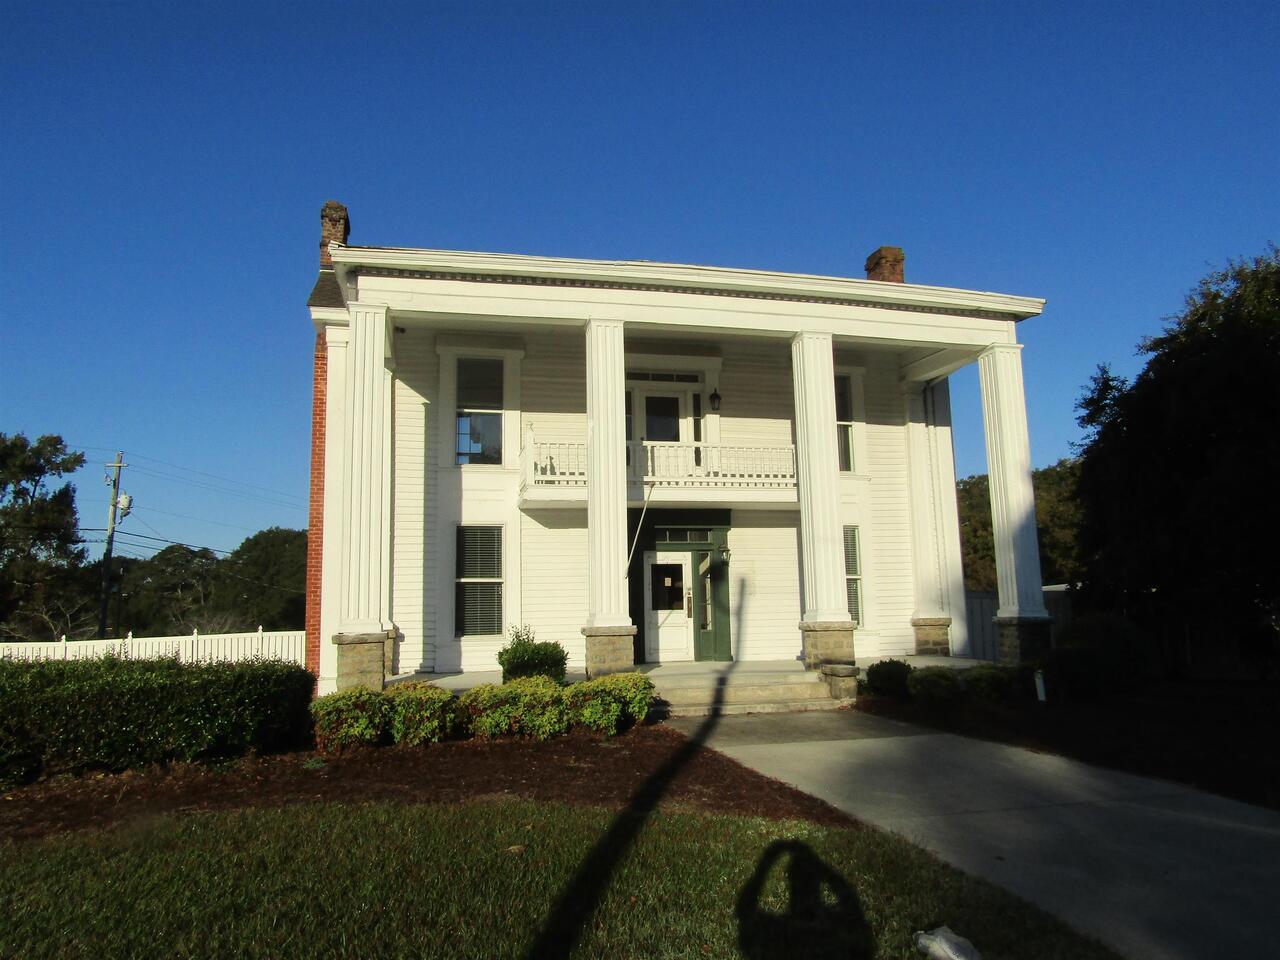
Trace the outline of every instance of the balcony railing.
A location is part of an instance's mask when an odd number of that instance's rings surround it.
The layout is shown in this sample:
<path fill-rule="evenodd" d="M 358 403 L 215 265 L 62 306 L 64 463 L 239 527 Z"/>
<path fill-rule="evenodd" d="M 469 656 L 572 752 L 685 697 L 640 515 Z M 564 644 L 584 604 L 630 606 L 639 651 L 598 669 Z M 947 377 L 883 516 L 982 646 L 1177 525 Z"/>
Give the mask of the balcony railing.
<path fill-rule="evenodd" d="M 659 487 L 780 489 L 794 488 L 796 481 L 795 450 L 791 445 L 773 447 L 696 443 L 665 443 L 631 442 L 626 448 L 628 482 L 650 484 Z M 523 452 L 526 487 L 585 487 L 587 483 L 587 447 L 585 443 L 527 441 Z"/>

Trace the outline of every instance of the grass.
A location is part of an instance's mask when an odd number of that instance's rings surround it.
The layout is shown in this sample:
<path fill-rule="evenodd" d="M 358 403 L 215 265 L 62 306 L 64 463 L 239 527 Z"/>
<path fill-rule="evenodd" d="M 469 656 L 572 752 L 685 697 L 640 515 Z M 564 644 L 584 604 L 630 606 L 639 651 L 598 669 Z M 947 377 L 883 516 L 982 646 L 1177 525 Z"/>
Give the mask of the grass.
<path fill-rule="evenodd" d="M 604 809 L 510 800 L 460 805 L 318 804 L 163 817 L 115 829 L 0 846 L 0 957 L 23 957 L 524 957 L 558 896 L 615 815 Z M 944 865 L 904 840 L 877 831 L 738 817 L 658 812 L 651 817 L 610 878 L 599 908 L 585 924 L 573 956 L 621 958 L 916 957 L 911 932 L 945 923 L 974 941 L 986 959 L 1090 960 L 1117 956 L 1014 896 Z"/>

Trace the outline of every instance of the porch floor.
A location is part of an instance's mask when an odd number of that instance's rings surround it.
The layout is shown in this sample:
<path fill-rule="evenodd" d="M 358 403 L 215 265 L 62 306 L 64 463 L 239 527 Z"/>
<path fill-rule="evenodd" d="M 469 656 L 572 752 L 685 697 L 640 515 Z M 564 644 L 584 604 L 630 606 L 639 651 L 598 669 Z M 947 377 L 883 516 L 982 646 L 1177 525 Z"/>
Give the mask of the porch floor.
<path fill-rule="evenodd" d="M 763 685 L 803 682 L 806 677 L 817 679 L 817 671 L 806 671 L 800 660 L 696 662 L 689 661 L 660 664 L 637 664 L 635 670 L 649 675 L 657 688 L 701 686 L 714 687 L 721 677 L 731 677 L 735 684 Z M 489 683 L 501 683 L 501 670 L 441 674 L 429 673 L 408 673 L 393 678 L 388 682 L 426 681 L 456 692 Z M 940 666 L 963 670 L 989 661 L 957 657 L 908 655 L 894 658 L 903 660 L 916 667 Z M 864 672 L 872 663 L 891 658 L 885 656 L 857 657 L 856 663 Z M 572 682 L 587 679 L 582 671 L 569 670 L 565 680 Z"/>

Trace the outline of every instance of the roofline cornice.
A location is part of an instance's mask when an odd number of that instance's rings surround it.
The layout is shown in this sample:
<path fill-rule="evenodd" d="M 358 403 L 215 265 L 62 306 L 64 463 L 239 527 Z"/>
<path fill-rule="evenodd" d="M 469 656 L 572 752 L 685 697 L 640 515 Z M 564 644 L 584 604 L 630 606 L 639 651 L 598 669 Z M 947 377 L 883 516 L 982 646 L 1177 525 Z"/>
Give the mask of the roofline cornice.
<path fill-rule="evenodd" d="M 442 279 L 457 280 L 517 277 L 549 284 L 619 286 L 791 300 L 842 301 L 907 309 L 916 308 L 958 313 L 995 314 L 1019 320 L 1041 314 L 1045 303 L 1044 299 L 943 287 L 742 269 L 659 263 L 647 261 L 608 261 L 420 249 L 356 247 L 332 243 L 329 249 L 341 277 L 365 267 L 375 271 L 404 271 L 423 274 L 443 274 Z"/>

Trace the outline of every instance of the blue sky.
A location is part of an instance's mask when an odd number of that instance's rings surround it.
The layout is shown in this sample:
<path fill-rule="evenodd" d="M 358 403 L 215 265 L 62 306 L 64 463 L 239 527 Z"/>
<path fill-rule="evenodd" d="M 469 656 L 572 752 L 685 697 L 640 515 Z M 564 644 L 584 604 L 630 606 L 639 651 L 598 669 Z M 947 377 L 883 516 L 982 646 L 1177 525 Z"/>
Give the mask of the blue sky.
<path fill-rule="evenodd" d="M 98 464 L 126 450 L 125 486 L 140 506 L 124 527 L 143 535 L 229 548 L 263 525 L 306 525 L 311 330 L 304 302 L 315 274 L 319 207 L 332 197 L 350 205 L 355 243 L 685 262 L 859 276 L 866 253 L 884 243 L 906 248 L 908 280 L 1047 297 L 1045 316 L 1021 325 L 1034 463 L 1053 463 L 1077 437 L 1072 405 L 1098 362 L 1133 374 L 1137 340 L 1156 331 L 1204 272 L 1280 240 L 1280 114 L 1275 105 L 1280 8 L 1273 4 L 937 4 L 540 3 L 375 5 L 323 4 L 9 5 L 0 44 L 0 257 L 7 294 L 0 303 L 0 432 L 59 433 L 91 457 L 78 478 L 83 526 L 103 526 L 106 498 Z M 985 472 L 977 381 L 971 370 L 954 378 L 959 473 Z"/>

